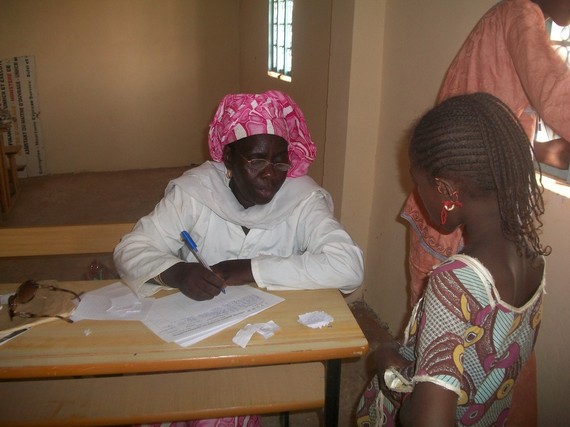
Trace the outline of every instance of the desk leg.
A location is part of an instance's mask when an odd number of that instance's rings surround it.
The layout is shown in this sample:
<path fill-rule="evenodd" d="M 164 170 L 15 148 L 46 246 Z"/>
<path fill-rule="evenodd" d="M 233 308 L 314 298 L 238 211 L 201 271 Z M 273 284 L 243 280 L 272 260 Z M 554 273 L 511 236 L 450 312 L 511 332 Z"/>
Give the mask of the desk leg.
<path fill-rule="evenodd" d="M 280 427 L 289 427 L 289 412 L 281 412 L 279 415 L 279 421 Z"/>
<path fill-rule="evenodd" d="M 339 408 L 340 387 L 341 373 L 341 359 L 335 359 L 326 361 L 326 373 L 325 396 L 325 427 L 334 427 L 338 426 Z"/>

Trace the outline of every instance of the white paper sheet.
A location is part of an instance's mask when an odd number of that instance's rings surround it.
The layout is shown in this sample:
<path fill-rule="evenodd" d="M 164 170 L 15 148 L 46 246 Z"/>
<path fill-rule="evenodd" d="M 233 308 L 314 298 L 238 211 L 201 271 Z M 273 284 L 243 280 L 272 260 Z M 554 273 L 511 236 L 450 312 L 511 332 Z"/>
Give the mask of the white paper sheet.
<path fill-rule="evenodd" d="M 268 293 L 248 285 L 241 286 L 230 286 L 226 288 L 226 294 L 220 294 L 209 301 L 195 301 L 179 293 L 155 300 L 144 322 L 147 327 L 164 340 L 168 342 L 174 342 L 181 346 L 186 347 L 204 339 L 220 331 L 283 301 L 283 298 Z"/>
<path fill-rule="evenodd" d="M 81 296 L 81 301 L 71 316 L 72 320 L 76 321 L 84 319 L 99 320 L 143 320 L 149 311 L 153 303 L 154 298 L 147 298 L 139 299 L 128 286 L 121 282 L 116 282 L 109 285 L 87 293 Z"/>

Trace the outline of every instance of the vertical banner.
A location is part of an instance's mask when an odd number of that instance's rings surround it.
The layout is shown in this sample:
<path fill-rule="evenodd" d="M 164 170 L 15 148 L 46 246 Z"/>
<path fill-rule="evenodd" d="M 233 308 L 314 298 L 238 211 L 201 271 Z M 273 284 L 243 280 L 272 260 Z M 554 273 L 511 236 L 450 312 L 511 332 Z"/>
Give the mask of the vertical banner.
<path fill-rule="evenodd" d="M 18 173 L 20 177 L 37 176 L 47 174 L 40 122 L 39 118 L 40 112 L 35 76 L 35 61 L 33 56 L 22 56 L 0 60 L 0 108 L 8 110 L 14 120 L 9 130 L 5 136 L 5 142 L 9 145 L 22 145 L 22 150 L 17 159 L 18 166 L 25 166 L 24 170 Z"/>

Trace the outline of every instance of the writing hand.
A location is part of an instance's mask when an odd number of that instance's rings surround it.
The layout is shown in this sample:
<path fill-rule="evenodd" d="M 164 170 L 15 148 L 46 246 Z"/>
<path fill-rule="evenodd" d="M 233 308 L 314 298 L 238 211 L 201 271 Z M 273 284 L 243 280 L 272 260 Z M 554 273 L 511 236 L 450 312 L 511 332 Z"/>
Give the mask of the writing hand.
<path fill-rule="evenodd" d="M 190 263 L 182 262 L 176 264 L 165 271 L 161 275 L 162 280 L 169 286 L 179 289 L 183 294 L 192 299 L 198 301 L 208 300 L 218 295 L 226 285 L 223 279 L 219 276 L 198 263 Z"/>

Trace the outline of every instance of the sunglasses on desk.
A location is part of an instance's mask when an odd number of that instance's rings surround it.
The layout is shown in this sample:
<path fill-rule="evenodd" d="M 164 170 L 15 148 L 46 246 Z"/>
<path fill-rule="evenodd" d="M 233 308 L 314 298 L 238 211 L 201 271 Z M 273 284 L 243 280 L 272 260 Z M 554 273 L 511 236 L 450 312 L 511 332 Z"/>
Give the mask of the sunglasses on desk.
<path fill-rule="evenodd" d="M 74 323 L 71 319 L 58 315 L 35 314 L 30 312 L 22 311 L 17 311 L 18 304 L 19 305 L 25 304 L 33 300 L 38 290 L 42 288 L 51 291 L 58 291 L 70 293 L 79 301 L 81 302 L 80 295 L 73 291 L 51 285 L 41 284 L 33 280 L 27 280 L 19 286 L 14 294 L 10 296 L 8 302 L 10 319 L 13 320 L 14 317 L 29 318 L 52 317 L 58 318 L 69 323 Z"/>

